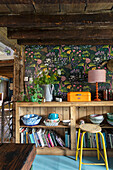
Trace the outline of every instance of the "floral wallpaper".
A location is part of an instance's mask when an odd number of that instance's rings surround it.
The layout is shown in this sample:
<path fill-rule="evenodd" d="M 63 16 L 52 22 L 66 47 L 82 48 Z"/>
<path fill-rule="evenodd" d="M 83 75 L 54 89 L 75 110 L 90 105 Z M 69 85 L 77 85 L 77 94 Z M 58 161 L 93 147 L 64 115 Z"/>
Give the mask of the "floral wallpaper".
<path fill-rule="evenodd" d="M 108 70 L 107 67 L 106 61 L 107 61 L 113 58 L 113 47 L 108 45 L 98 46 L 87 45 L 83 46 L 67 45 L 49 46 L 42 46 L 38 45 L 36 46 L 26 46 L 25 52 L 26 56 L 25 61 L 25 76 L 29 77 L 30 78 L 36 78 L 37 76 L 37 71 L 49 70 L 55 72 L 57 71 L 58 75 L 55 85 L 54 95 L 59 95 L 63 96 L 63 99 L 66 100 L 67 92 L 72 91 L 90 91 L 92 94 L 92 98 L 94 97 L 95 93 L 95 84 L 92 84 L 88 83 L 88 71 L 94 69 L 99 69 L 97 68 L 105 69 L 107 73 L 107 79 L 105 83 L 99 83 L 99 94 L 102 99 L 102 91 L 107 88 L 108 89 L 112 89 L 113 87 L 113 73 Z M 25 83 L 28 84 L 28 82 Z"/>

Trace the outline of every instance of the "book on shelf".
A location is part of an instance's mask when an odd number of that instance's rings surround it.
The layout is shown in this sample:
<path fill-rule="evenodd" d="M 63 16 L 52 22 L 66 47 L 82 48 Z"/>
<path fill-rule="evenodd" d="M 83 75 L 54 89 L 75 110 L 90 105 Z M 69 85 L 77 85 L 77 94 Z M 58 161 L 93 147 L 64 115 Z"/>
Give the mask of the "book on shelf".
<path fill-rule="evenodd" d="M 34 134 L 29 134 L 30 139 L 31 143 L 35 143 L 35 141 L 33 135 Z"/>
<path fill-rule="evenodd" d="M 71 143 L 70 142 L 70 134 L 68 129 L 65 130 L 65 145 L 64 143 L 62 144 L 66 146 L 65 147 L 71 148 L 70 147 Z M 77 136 L 77 131 L 76 134 Z M 77 139 L 77 138 L 76 137 L 76 139 Z"/>
<path fill-rule="evenodd" d="M 57 147 L 57 143 L 55 139 L 55 135 L 53 131 L 50 131 L 51 137 L 53 141 L 55 147 L 56 145 Z"/>
<path fill-rule="evenodd" d="M 64 143 L 60 137 L 56 134 L 55 133 L 56 139 L 56 140 L 60 146 L 64 147 L 65 146 Z"/>
<path fill-rule="evenodd" d="M 97 146 L 96 138 L 96 134 L 94 133 L 88 133 L 86 132 L 84 136 L 83 143 L 83 147 L 90 148 L 96 148 Z M 102 133 L 104 138 L 105 146 L 107 148 L 111 148 L 109 149 L 113 148 L 113 131 L 110 129 L 105 130 L 107 129 L 103 129 Z M 102 149 L 103 149 L 103 145 L 101 136 L 99 135 L 101 134 L 97 134 L 98 136 L 98 140 L 99 148 Z M 76 135 L 76 141 L 77 143 L 78 134 L 77 136 L 78 132 L 77 130 Z M 67 132 L 65 132 L 65 138 L 66 138 Z M 67 143 L 66 139 L 65 142 L 66 146 L 67 146 L 67 145 L 66 141 Z M 80 139 L 81 137 L 82 132 L 80 135 Z"/>
<path fill-rule="evenodd" d="M 44 146 L 48 146 L 47 142 L 45 138 L 45 134 L 44 136 L 45 132 L 45 129 L 41 131 L 43 132 L 41 133 L 44 144 Z"/>
<path fill-rule="evenodd" d="M 50 132 L 47 133 L 47 134 L 51 147 L 54 147 L 54 144 L 50 134 Z"/>
<path fill-rule="evenodd" d="M 42 129 L 39 129 L 37 132 L 37 134 L 38 136 L 42 147 L 46 146 L 44 145 L 44 141 L 43 141 L 41 133 L 42 133 Z"/>
<path fill-rule="evenodd" d="M 47 134 L 44 134 L 47 144 L 49 148 L 51 147 L 49 141 L 48 136 L 47 138 Z"/>
<path fill-rule="evenodd" d="M 20 131 L 21 132 L 20 135 L 20 139 L 21 143 L 35 143 L 36 145 L 36 147 L 50 147 L 48 148 L 52 147 L 60 145 L 60 146 L 64 147 L 65 145 L 64 141 L 62 140 L 60 136 L 57 135 L 55 131 L 51 130 L 40 129 L 32 128 L 27 129 L 29 128 L 21 128 Z"/>

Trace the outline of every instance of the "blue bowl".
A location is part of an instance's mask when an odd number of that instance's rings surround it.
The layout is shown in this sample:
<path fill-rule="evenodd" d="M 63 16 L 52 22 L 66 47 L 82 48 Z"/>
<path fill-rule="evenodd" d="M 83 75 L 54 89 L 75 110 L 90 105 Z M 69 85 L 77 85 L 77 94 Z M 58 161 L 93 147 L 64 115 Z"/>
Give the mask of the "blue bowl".
<path fill-rule="evenodd" d="M 24 115 L 21 119 L 25 125 L 30 126 L 38 125 L 40 121 L 42 118 L 42 117 L 35 114 L 31 114 L 27 115 Z"/>
<path fill-rule="evenodd" d="M 56 113 L 50 113 L 48 117 L 48 119 L 52 119 L 52 120 L 60 118 L 58 117 L 60 116 Z"/>

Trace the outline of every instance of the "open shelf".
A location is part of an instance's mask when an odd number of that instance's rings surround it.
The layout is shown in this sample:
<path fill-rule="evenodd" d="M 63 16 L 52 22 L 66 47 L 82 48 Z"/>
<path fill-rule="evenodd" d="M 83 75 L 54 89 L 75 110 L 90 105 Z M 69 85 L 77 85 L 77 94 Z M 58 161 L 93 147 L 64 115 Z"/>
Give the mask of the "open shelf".
<path fill-rule="evenodd" d="M 49 128 L 49 129 L 58 128 L 65 128 L 63 129 L 68 128 L 70 128 L 70 126 L 63 125 L 63 123 L 61 121 L 58 126 L 47 126 L 43 123 L 41 123 L 38 125 L 33 126 L 29 126 L 25 125 L 21 122 L 20 127 L 23 127 L 28 128 L 26 127 L 31 128 L 46 128 L 44 129 Z"/>

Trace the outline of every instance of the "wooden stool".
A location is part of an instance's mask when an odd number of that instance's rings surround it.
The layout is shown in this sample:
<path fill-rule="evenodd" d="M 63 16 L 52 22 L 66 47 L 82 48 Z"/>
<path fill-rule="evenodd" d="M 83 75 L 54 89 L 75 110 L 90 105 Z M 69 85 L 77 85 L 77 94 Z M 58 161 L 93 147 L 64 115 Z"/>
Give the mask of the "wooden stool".
<path fill-rule="evenodd" d="M 97 125 L 93 124 L 85 123 L 87 124 L 83 124 L 79 126 L 78 137 L 77 142 L 76 157 L 75 159 L 77 160 L 78 156 L 78 151 L 80 150 L 80 155 L 79 166 L 79 170 L 81 170 L 81 164 L 88 165 L 104 165 L 106 166 L 106 170 L 108 170 L 108 164 L 106 150 L 105 146 L 104 137 L 102 133 L 101 132 L 101 127 Z M 82 151 L 85 150 L 96 150 L 97 152 L 98 161 L 100 158 L 100 154 L 105 163 L 83 163 L 82 160 Z M 83 142 L 84 134 L 87 132 L 92 133 L 96 133 L 96 140 L 97 148 L 83 148 Z M 103 148 L 104 154 L 104 158 L 99 149 L 98 137 L 98 135 L 99 133 L 102 139 Z M 81 144 L 80 149 L 79 147 L 80 134 L 80 130 L 82 130 L 81 141 L 80 140 Z"/>

